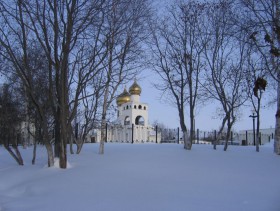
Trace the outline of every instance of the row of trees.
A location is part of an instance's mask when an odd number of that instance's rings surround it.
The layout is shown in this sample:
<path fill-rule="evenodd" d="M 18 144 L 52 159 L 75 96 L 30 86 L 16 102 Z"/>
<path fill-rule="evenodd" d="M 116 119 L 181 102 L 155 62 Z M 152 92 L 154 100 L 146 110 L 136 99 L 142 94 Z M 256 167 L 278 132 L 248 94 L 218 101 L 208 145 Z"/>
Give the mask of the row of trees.
<path fill-rule="evenodd" d="M 149 0 L 95 0 L 91 1 L 65 0 L 29 0 L 0 0 L 0 70 L 13 85 L 13 90 L 17 90 L 23 102 L 24 120 L 35 122 L 38 137 L 46 146 L 49 167 L 54 165 L 54 157 L 60 157 L 60 168 L 67 168 L 67 151 L 66 146 L 68 142 L 73 153 L 72 143 L 77 143 L 77 154 L 81 151 L 86 136 L 93 127 L 101 126 L 101 135 L 100 154 L 104 153 L 105 126 L 114 107 L 113 103 L 119 87 L 136 76 L 140 70 L 147 67 L 154 70 L 162 82 L 158 87 L 177 107 L 182 131 L 184 131 L 185 149 L 191 149 L 194 135 L 194 121 L 197 107 L 207 101 L 215 100 L 220 103 L 219 114 L 222 120 L 220 132 L 227 128 L 225 151 L 232 127 L 237 120 L 241 106 L 250 99 L 259 118 L 262 94 L 266 86 L 266 78 L 278 82 L 278 65 L 280 32 L 279 17 L 279 0 L 242 0 L 238 1 L 220 0 L 203 3 L 199 1 L 175 1 L 162 13 L 157 14 Z M 186 133 L 186 109 L 189 113 L 190 134 Z M 279 135 L 276 131 L 276 153 L 280 154 Z M 280 127 L 280 116 L 278 111 L 276 128 Z"/>
<path fill-rule="evenodd" d="M 161 84 L 157 86 L 178 109 L 181 129 L 185 134 L 187 130 L 185 120 L 185 114 L 189 112 L 190 134 L 185 136 L 185 149 L 191 149 L 194 136 L 194 130 L 195 114 L 200 105 L 210 101 L 215 101 L 219 103 L 218 115 L 222 121 L 218 137 L 225 128 L 227 132 L 224 149 L 226 151 L 232 128 L 240 116 L 242 106 L 251 104 L 257 116 L 257 137 L 259 137 L 261 100 L 267 84 L 267 80 L 278 83 L 279 79 L 278 62 L 278 36 L 279 8 L 280 1 L 248 0 L 233 1 L 227 0 L 221 0 L 212 2 L 184 1 L 176 1 L 167 8 L 164 17 L 158 17 L 153 26 L 153 33 L 150 45 L 152 58 L 149 63 L 161 79 Z M 257 151 L 260 149 L 257 142 Z"/>
<path fill-rule="evenodd" d="M 134 77 L 142 64 L 143 55 L 142 42 L 147 33 L 147 18 L 151 15 L 147 0 L 134 0 L 130 1 L 118 0 L 100 0 L 89 1 L 67 0 L 63 1 L 35 0 L 28 1 L 22 0 L 6 1 L 8 0 L 0 0 L 0 41 L 1 71 L 21 91 L 24 98 L 27 120 L 36 121 L 38 128 L 42 133 L 43 142 L 47 149 L 49 166 L 54 166 L 54 156 L 59 157 L 61 168 L 66 168 L 67 162 L 66 143 L 76 141 L 79 153 L 86 135 L 95 124 L 105 125 L 108 113 L 119 86 Z M 73 126 L 78 122 L 83 122 L 80 133 L 75 135 Z M 104 143 L 100 144 L 100 154 L 104 153 Z M 54 150 L 52 145 L 53 133 L 55 145 Z M 106 135 L 103 128 L 102 136 Z"/>

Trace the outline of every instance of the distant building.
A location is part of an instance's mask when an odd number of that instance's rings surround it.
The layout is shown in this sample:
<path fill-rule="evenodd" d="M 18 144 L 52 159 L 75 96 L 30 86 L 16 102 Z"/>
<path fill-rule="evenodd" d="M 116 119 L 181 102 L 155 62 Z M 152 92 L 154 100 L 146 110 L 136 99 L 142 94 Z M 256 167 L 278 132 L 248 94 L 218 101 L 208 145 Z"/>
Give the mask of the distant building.
<path fill-rule="evenodd" d="M 123 92 L 117 97 L 116 102 L 118 107 L 117 114 L 117 120 L 112 124 L 108 125 L 107 130 L 107 142 L 143 143 L 150 142 L 160 142 L 161 138 L 161 134 L 156 132 L 152 126 L 148 124 L 148 115 L 149 107 L 147 103 L 143 103 L 140 101 L 140 97 L 142 89 L 135 80 L 133 84 L 130 87 L 128 92 L 125 87 Z M 93 142 L 100 142 L 101 138 L 101 130 L 97 129 L 92 134 L 92 138 Z"/>
<path fill-rule="evenodd" d="M 238 140 L 240 141 L 240 145 L 254 145 L 254 139 L 253 130 L 241 130 L 240 132 L 239 130 L 238 137 L 239 135 Z M 266 129 L 260 129 L 260 143 L 263 144 L 268 143 L 273 137 L 274 139 L 275 129 L 276 128 L 268 128 Z M 256 134 L 256 130 L 255 133 L 255 140 L 257 139 Z M 247 136 L 246 134 L 247 132 Z"/>

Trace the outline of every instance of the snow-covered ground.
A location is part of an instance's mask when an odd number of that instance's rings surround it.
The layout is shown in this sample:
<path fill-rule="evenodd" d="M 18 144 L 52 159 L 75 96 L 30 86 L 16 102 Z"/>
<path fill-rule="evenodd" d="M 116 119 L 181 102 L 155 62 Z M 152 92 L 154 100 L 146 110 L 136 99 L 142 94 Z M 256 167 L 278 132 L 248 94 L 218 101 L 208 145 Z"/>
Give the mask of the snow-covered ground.
<path fill-rule="evenodd" d="M 217 151 L 213 150 L 211 145 L 194 145 L 191 151 L 184 150 L 182 145 L 174 144 L 117 144 L 107 143 L 105 147 L 105 155 L 98 155 L 98 144 L 86 144 L 80 155 L 68 155 L 70 169 L 46 168 L 46 153 L 44 148 L 38 148 L 38 157 L 36 165 L 31 165 L 32 148 L 26 149 L 21 149 L 25 163 L 23 167 L 17 166 L 15 162 L 4 149 L 0 146 L 0 211 L 12 211 L 16 210 L 25 211 L 81 211 L 85 210 L 104 211 L 238 211 L 280 211 L 280 156 L 275 155 L 271 144 L 261 147 L 259 153 L 255 152 L 255 147 L 229 146 L 228 151 L 224 152 L 222 146 L 218 146 Z"/>

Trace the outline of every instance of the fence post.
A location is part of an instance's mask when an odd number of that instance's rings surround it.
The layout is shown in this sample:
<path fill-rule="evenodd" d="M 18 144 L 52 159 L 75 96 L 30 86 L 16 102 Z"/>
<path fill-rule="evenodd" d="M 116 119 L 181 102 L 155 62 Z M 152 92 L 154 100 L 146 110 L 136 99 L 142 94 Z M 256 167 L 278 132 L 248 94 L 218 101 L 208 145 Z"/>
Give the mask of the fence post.
<path fill-rule="evenodd" d="M 197 129 L 197 144 L 199 144 L 199 129 Z"/>
<path fill-rule="evenodd" d="M 106 127 L 105 136 L 105 141 L 107 144 L 107 137 L 108 129 L 107 131 L 108 127 L 108 124 L 106 123 L 105 129 Z"/>
<path fill-rule="evenodd" d="M 246 129 L 246 145 L 248 145 L 248 131 Z"/>
<path fill-rule="evenodd" d="M 206 132 L 204 130 L 204 141 L 205 139 L 205 134 Z"/>
<path fill-rule="evenodd" d="M 133 141 L 134 137 L 133 138 L 134 134 L 134 124 L 132 124 L 132 142 L 131 142 L 133 145 Z"/>
<path fill-rule="evenodd" d="M 233 145 L 233 132 L 231 130 L 231 145 Z"/>
<path fill-rule="evenodd" d="M 216 130 L 214 130 L 214 141 L 213 139 L 212 141 L 213 149 L 216 150 L 217 141 L 216 134 Z M 212 135 L 211 134 L 211 139 L 212 139 Z M 213 132 L 212 131 L 212 133 L 213 133 Z"/>
<path fill-rule="evenodd" d="M 274 139 L 274 134 L 272 132 L 272 139 Z"/>
<path fill-rule="evenodd" d="M 179 128 L 178 126 L 177 131 L 178 143 L 179 144 L 180 137 L 179 136 Z"/>
<path fill-rule="evenodd" d="M 156 142 L 157 144 L 157 140 L 158 130 L 158 126 L 156 124 Z"/>

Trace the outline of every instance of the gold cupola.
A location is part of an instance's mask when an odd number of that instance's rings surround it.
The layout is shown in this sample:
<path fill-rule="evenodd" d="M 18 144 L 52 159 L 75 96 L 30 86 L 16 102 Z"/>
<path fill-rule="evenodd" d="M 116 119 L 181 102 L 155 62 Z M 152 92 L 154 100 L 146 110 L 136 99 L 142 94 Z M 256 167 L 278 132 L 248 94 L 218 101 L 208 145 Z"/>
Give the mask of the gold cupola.
<path fill-rule="evenodd" d="M 126 89 L 125 87 L 123 92 L 124 93 L 122 93 L 117 97 L 116 101 L 118 106 L 120 106 L 125 103 L 130 102 L 130 95 Z"/>
<path fill-rule="evenodd" d="M 130 96 L 131 95 L 140 95 L 142 90 L 141 89 L 141 88 L 137 83 L 135 78 L 134 82 L 129 89 Z"/>

